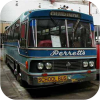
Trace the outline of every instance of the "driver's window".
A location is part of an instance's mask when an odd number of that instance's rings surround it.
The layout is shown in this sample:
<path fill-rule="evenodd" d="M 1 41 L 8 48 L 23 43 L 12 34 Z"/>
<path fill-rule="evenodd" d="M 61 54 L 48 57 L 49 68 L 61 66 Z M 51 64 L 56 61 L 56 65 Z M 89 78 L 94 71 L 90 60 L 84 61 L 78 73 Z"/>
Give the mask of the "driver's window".
<path fill-rule="evenodd" d="M 72 47 L 78 48 L 89 47 L 93 46 L 91 44 L 91 39 L 90 36 L 91 38 L 90 34 L 91 36 L 90 32 L 90 28 L 89 23 L 83 22 L 80 21 L 77 26 L 76 26 L 76 22 L 77 24 L 77 21 L 73 21 L 69 20 L 67 22 L 68 31 L 69 43 L 69 47 L 70 47 L 74 48 Z M 75 25 L 76 27 L 75 29 Z"/>

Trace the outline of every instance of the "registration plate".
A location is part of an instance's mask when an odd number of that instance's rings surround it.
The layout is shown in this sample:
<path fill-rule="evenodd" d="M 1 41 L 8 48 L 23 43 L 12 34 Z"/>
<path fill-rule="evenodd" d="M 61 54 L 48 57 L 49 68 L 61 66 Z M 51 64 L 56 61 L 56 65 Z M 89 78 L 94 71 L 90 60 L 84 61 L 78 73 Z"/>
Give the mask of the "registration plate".
<path fill-rule="evenodd" d="M 67 81 L 67 76 L 65 75 L 61 76 L 52 76 L 42 77 L 38 77 L 38 83 L 42 83 L 51 82 L 62 82 Z"/>

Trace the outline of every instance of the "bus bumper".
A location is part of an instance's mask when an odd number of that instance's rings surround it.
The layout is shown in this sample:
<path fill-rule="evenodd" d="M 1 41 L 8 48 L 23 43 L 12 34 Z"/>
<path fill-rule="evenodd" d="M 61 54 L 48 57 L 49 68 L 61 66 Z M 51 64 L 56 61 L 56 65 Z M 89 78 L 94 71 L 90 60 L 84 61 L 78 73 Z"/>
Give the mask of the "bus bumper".
<path fill-rule="evenodd" d="M 91 70 L 91 73 L 80 73 L 72 74 L 74 73 L 70 74 L 57 74 L 57 72 L 55 76 L 55 74 L 51 74 L 53 75 L 47 73 L 47 76 L 37 75 L 27 75 L 27 80 L 26 80 L 29 85 L 38 86 L 44 86 L 53 85 L 57 85 L 71 83 L 81 82 L 88 81 L 92 81 L 96 79 L 96 69 L 93 73 Z"/>

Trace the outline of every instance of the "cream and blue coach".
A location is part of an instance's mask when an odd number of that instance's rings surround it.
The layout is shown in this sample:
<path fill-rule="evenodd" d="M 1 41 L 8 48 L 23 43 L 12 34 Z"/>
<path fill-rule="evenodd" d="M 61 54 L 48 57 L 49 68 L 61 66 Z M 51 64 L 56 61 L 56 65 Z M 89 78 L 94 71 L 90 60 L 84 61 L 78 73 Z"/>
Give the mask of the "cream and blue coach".
<path fill-rule="evenodd" d="M 5 59 L 6 63 L 10 65 L 13 70 L 14 74 L 19 82 L 21 83 L 25 81 L 29 84 L 35 86 L 47 86 L 60 84 L 64 84 L 76 82 L 90 81 L 95 79 L 96 77 L 96 50 L 94 40 L 94 31 L 93 20 L 92 16 L 77 12 L 73 11 L 56 9 L 50 9 L 46 10 L 36 10 L 28 11 L 24 13 L 10 26 L 6 29 L 5 33 L 7 38 L 5 42 L 4 41 L 5 55 Z"/>

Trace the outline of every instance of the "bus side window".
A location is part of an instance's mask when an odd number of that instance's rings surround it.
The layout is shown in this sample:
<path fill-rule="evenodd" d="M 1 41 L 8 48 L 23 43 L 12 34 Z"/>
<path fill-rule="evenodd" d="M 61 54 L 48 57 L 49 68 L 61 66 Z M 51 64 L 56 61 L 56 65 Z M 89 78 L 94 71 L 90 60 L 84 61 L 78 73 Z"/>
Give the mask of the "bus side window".
<path fill-rule="evenodd" d="M 22 23 L 21 26 L 21 32 L 20 45 L 22 47 L 26 47 L 26 36 L 27 28 L 27 24 L 26 23 Z"/>
<path fill-rule="evenodd" d="M 20 36 L 20 31 L 19 33 L 20 29 L 20 20 L 18 20 L 15 24 L 14 35 L 14 39 L 15 41 L 19 40 Z"/>
<path fill-rule="evenodd" d="M 13 36 L 12 32 L 12 28 L 11 27 L 7 30 L 6 37 L 8 42 L 10 42 L 14 39 L 12 39 L 13 37 L 11 36 Z"/>
<path fill-rule="evenodd" d="M 3 37 L 3 43 L 7 41 L 7 32 L 8 30 L 4 32 Z M 1 33 L 1 35 L 2 35 L 2 34 Z M 2 42 L 1 41 L 1 43 L 2 43 Z"/>
<path fill-rule="evenodd" d="M 10 29 L 8 34 L 9 36 L 9 42 L 13 41 L 13 36 L 14 28 L 14 24 Z"/>
<path fill-rule="evenodd" d="M 7 41 L 10 41 L 11 35 L 10 29 L 12 28 L 9 28 L 7 34 Z"/>
<path fill-rule="evenodd" d="M 15 24 L 14 24 L 11 29 L 11 37 L 10 41 L 14 40 L 14 32 Z"/>

